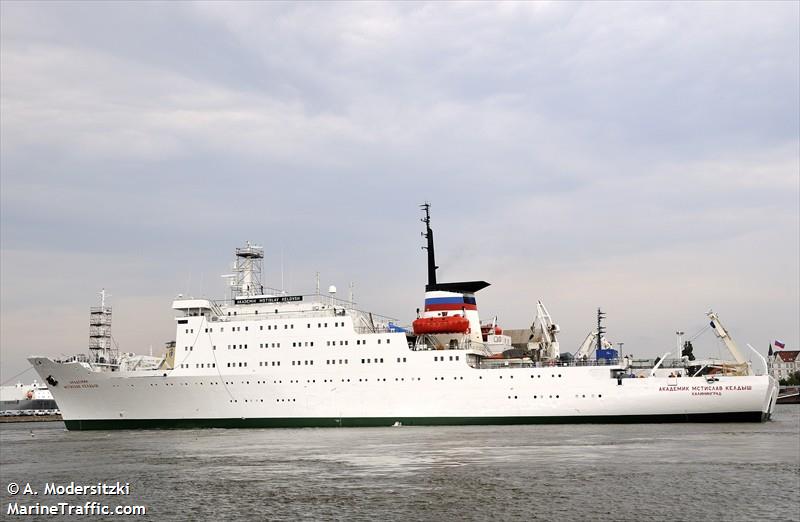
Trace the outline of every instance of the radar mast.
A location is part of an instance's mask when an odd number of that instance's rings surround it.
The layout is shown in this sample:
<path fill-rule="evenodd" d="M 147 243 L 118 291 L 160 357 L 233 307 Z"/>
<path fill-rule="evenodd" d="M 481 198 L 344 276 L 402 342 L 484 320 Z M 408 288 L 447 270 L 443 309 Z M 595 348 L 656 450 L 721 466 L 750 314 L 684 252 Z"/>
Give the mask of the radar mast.
<path fill-rule="evenodd" d="M 434 239 L 433 232 L 430 226 L 430 209 L 431 205 L 428 201 L 419 206 L 424 210 L 425 217 L 420 220 L 426 225 L 426 231 L 422 235 L 427 241 L 426 246 L 422 247 L 422 248 L 427 250 L 428 286 L 432 287 L 436 285 L 436 269 L 438 268 L 435 264 Z"/>
<path fill-rule="evenodd" d="M 252 245 L 248 240 L 245 247 L 236 248 L 234 266 L 234 276 L 231 280 L 231 286 L 232 298 L 245 297 L 249 297 L 259 295 L 263 295 L 264 289 L 261 281 L 262 267 L 264 254 L 262 246 Z"/>
<path fill-rule="evenodd" d="M 89 347 L 93 363 L 110 365 L 116 364 L 118 357 L 117 351 L 112 344 L 111 330 L 112 310 L 111 306 L 106 304 L 106 299 L 111 296 L 105 292 L 105 288 L 98 292 L 99 298 L 100 306 L 90 307 Z"/>

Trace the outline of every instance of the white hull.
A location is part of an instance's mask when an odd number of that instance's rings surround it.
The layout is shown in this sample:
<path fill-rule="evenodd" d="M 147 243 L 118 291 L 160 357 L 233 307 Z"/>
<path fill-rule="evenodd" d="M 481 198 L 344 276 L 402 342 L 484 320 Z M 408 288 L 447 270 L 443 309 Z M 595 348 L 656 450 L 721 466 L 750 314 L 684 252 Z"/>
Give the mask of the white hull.
<path fill-rule="evenodd" d="M 410 424 L 658 421 L 703 420 L 764 420 L 771 413 L 778 392 L 774 380 L 767 376 L 720 376 L 717 382 L 708 383 L 704 377 L 612 379 L 609 366 L 475 369 L 465 364 L 466 352 L 447 350 L 447 361 L 434 361 L 443 351 L 407 351 L 402 334 L 396 334 L 398 348 L 380 350 L 384 363 L 360 364 L 362 357 L 375 360 L 375 352 L 360 354 L 352 347 L 345 353 L 318 355 L 297 350 L 291 355 L 298 360 L 314 360 L 314 364 L 269 371 L 258 367 L 231 374 L 164 371 L 132 372 L 95 372 L 78 363 L 62 364 L 37 356 L 30 360 L 43 379 L 50 377 L 59 382 L 50 388 L 70 428 L 91 427 L 95 420 L 98 427 L 168 426 L 175 420 L 203 420 L 199 425 L 392 425 L 395 421 Z M 348 365 L 325 365 L 326 359 L 335 356 L 349 359 Z M 458 355 L 459 361 L 449 361 L 449 357 Z M 217 421 L 244 420 L 249 422 L 213 422 Z M 130 421 L 165 421 L 139 423 Z"/>

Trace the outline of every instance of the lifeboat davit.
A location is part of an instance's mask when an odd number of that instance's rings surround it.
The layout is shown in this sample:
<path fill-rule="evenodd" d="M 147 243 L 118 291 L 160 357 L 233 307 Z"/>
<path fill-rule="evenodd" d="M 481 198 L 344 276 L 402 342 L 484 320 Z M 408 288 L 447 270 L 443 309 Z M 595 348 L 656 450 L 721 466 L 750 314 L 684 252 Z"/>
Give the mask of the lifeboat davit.
<path fill-rule="evenodd" d="M 413 321 L 413 327 L 414 333 L 418 335 L 425 334 L 465 333 L 469 330 L 469 320 L 461 316 L 450 316 L 448 317 L 440 317 L 420 318 Z"/>

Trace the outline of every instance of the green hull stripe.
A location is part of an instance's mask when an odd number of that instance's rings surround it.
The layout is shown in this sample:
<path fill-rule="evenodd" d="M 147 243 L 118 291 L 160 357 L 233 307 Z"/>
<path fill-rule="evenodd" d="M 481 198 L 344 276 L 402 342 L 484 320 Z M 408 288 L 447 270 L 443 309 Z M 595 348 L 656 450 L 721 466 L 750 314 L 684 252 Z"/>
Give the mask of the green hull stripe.
<path fill-rule="evenodd" d="M 234 418 L 178 419 L 112 419 L 90 420 L 65 420 L 66 427 L 70 430 L 147 429 L 241 428 L 291 428 L 314 427 L 389 427 L 399 422 L 404 426 L 467 425 L 559 424 L 594 423 L 604 424 L 637 423 L 714 422 L 763 422 L 769 418 L 768 414 L 759 411 L 749 412 L 650 415 L 600 416 L 524 416 L 506 417 L 375 417 L 353 418 Z"/>

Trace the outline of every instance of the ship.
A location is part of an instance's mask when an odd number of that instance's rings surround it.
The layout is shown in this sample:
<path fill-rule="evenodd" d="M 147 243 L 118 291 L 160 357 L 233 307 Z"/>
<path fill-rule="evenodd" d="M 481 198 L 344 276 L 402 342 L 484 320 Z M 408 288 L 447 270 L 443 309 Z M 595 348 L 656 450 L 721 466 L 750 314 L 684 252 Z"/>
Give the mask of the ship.
<path fill-rule="evenodd" d="M 557 336 L 561 330 L 540 301 L 527 345 L 517 356 L 507 356 L 512 341 L 495 323 L 481 324 L 476 294 L 490 285 L 483 280 L 438 282 L 429 204 L 422 205 L 427 255 L 427 278 L 422 309 L 410 325 L 357 307 L 352 299 L 338 299 L 334 286 L 314 293 L 293 295 L 262 285 L 263 247 L 248 243 L 236 249 L 229 297 L 217 300 L 180 295 L 172 302 L 177 335 L 161 358 L 120 352 L 110 336 L 111 310 L 102 293 L 100 306 L 90 309 L 90 352 L 58 361 L 45 356 L 30 356 L 29 361 L 48 386 L 69 430 L 114 429 L 330 427 L 579 423 L 690 422 L 760 422 L 770 419 L 778 393 L 777 383 L 770 375 L 757 375 L 714 313 L 708 313 L 714 331 L 731 351 L 732 361 L 699 361 L 684 357 L 642 366 L 606 346 L 599 312 L 595 354 L 569 359 L 561 355 Z"/>
<path fill-rule="evenodd" d="M 4 386 L 0 386 L 0 416 L 35 415 L 58 414 L 58 407 L 52 395 L 46 385 L 35 380 L 29 384 L 18 382 L 14 385 Z"/>

